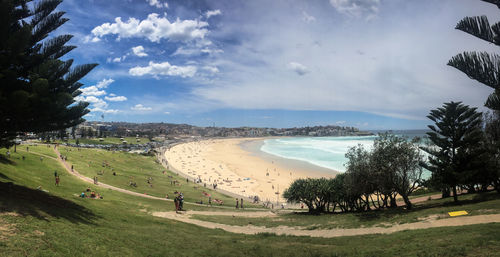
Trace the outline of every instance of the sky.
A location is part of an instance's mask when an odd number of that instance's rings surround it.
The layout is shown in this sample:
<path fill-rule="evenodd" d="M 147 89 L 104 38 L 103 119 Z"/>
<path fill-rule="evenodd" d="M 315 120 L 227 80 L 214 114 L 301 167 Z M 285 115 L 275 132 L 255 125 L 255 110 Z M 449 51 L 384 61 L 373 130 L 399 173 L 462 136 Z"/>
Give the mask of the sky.
<path fill-rule="evenodd" d="M 431 109 L 439 108 L 444 102 L 459 101 L 484 111 L 483 103 L 493 90 L 470 79 L 464 74 L 446 64 L 450 58 L 465 51 L 498 52 L 498 48 L 454 28 L 458 21 L 467 16 L 487 15 L 492 24 L 500 21 L 500 10 L 494 5 L 477 0 L 209 0 L 65 0 L 57 9 L 66 12 L 65 17 L 70 20 L 52 34 L 74 34 L 70 44 L 78 47 L 62 59 L 75 59 L 75 64 L 98 63 L 97 67 L 80 81 L 84 84 L 77 100 L 89 102 L 91 112 L 84 117 L 88 120 L 111 121 L 184 123 L 201 126 L 222 126 L 291 127 L 325 125 L 355 126 L 363 130 L 386 129 L 424 129 L 431 122 L 426 117 Z"/>

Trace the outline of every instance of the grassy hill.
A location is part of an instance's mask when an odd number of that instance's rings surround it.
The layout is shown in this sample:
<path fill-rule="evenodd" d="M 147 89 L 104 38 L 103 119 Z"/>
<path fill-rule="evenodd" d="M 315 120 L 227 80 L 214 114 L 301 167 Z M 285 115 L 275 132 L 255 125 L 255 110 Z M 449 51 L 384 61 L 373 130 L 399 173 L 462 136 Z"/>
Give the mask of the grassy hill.
<path fill-rule="evenodd" d="M 156 211 L 173 211 L 172 202 L 142 198 L 110 190 L 99 189 L 67 173 L 58 162 L 50 158 L 50 152 L 46 146 L 30 147 L 30 153 L 21 147 L 9 158 L 5 158 L 6 149 L 0 149 L 0 256 L 497 256 L 500 251 L 500 223 L 406 231 L 385 235 L 373 235 L 333 238 L 318 238 L 287 236 L 277 236 L 273 234 L 244 235 L 231 233 L 216 229 L 208 229 L 167 219 L 154 217 L 149 212 Z M 121 155 L 91 150 L 84 153 L 72 150 L 68 155 L 68 161 L 74 161 L 76 168 L 87 163 L 79 163 L 76 155 L 80 154 L 97 165 L 107 158 L 111 166 L 120 173 L 134 176 L 155 175 L 155 184 L 164 179 L 160 168 L 156 169 L 152 158 L 138 159 L 128 155 Z M 465 207 L 475 209 L 499 209 L 496 197 L 467 202 Z M 77 196 L 89 185 L 104 196 L 103 200 L 84 199 Z M 360 214 L 356 225 L 367 226 L 381 217 Z M 110 176 L 108 169 L 99 180 L 119 185 L 127 181 Z M 318 217 L 306 215 L 296 215 L 293 222 L 308 223 Z M 62 177 L 60 186 L 54 185 L 54 170 Z M 216 210 L 205 206 L 189 205 L 187 209 Z M 99 166 L 92 166 L 87 169 L 81 168 L 82 172 L 96 172 Z M 435 205 L 426 209 L 442 212 L 443 205 Z M 343 215 L 331 215 L 329 222 L 339 218 L 342 223 Z M 156 191 L 157 184 L 149 192 L 162 196 L 164 192 Z M 40 160 L 40 154 L 45 154 L 45 158 Z M 200 192 L 193 188 L 193 194 Z"/>

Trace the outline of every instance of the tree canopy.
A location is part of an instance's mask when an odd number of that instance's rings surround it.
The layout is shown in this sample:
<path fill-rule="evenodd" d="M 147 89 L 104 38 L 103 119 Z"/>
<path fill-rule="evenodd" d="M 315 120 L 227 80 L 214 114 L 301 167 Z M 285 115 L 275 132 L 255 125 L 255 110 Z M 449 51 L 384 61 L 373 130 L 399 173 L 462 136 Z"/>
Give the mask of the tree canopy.
<path fill-rule="evenodd" d="M 475 80 L 495 90 L 490 94 L 485 103 L 485 106 L 491 110 L 500 111 L 500 56 L 496 54 L 490 54 L 486 52 L 464 52 L 453 57 L 447 64 L 456 68 L 464 73 L 470 78 Z M 456 29 L 463 31 L 478 38 L 493 44 L 500 46 L 500 22 L 497 23 L 491 26 L 486 16 L 478 16 L 474 17 L 465 17 L 456 25 Z M 500 0 L 484 0 L 482 1 L 497 5 L 500 9 Z"/>
<path fill-rule="evenodd" d="M 78 89 L 83 85 L 79 81 L 98 64 L 85 64 L 72 67 L 73 59 L 63 61 L 59 59 L 76 47 L 66 44 L 74 36 L 70 35 L 60 35 L 49 39 L 49 34 L 69 20 L 63 17 L 64 12 L 54 10 L 63 0 L 43 0 L 35 2 L 28 0 L 1 0 L 0 11 L 0 67 L 0 122 L 0 147 L 12 145 L 12 139 L 21 132 L 39 132 L 60 130 L 74 126 L 84 121 L 82 116 L 88 113 L 88 103 L 75 101 L 74 98 L 82 93 Z"/>

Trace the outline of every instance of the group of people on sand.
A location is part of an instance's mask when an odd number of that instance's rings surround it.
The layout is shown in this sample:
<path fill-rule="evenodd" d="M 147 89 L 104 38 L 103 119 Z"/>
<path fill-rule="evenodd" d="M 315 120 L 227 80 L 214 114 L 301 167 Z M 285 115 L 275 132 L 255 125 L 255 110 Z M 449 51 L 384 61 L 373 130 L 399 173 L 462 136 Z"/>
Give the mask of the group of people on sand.
<path fill-rule="evenodd" d="M 82 192 L 80 195 L 81 198 L 86 198 L 99 199 L 103 199 L 103 197 L 98 193 L 90 189 L 92 188 L 88 187 L 87 187 L 86 191 Z"/>

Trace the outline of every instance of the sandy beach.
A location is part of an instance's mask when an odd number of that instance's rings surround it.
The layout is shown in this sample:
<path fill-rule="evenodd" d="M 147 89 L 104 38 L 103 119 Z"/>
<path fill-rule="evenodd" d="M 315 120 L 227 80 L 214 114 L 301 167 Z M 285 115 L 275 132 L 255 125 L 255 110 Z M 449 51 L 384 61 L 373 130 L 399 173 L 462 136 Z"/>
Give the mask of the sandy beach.
<path fill-rule="evenodd" d="M 234 139 L 214 139 L 185 143 L 174 146 L 165 152 L 165 156 L 171 169 L 179 171 L 191 179 L 200 179 L 207 187 L 217 183 L 217 189 L 222 189 L 238 195 L 249 197 L 257 195 L 261 200 L 279 201 L 283 203 L 282 192 L 296 179 L 310 177 L 333 177 L 337 172 L 319 167 L 303 162 L 276 157 L 263 153 L 258 150 L 263 138 L 236 138 Z"/>

